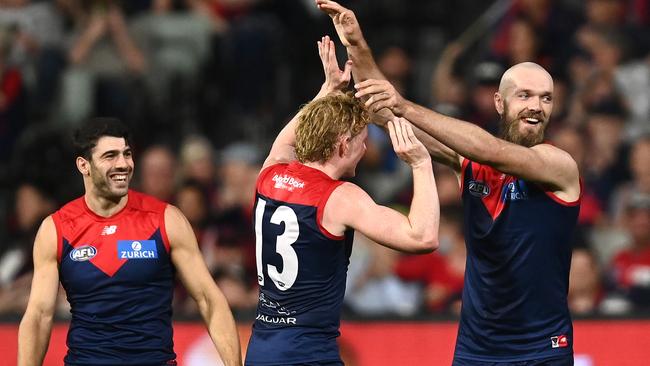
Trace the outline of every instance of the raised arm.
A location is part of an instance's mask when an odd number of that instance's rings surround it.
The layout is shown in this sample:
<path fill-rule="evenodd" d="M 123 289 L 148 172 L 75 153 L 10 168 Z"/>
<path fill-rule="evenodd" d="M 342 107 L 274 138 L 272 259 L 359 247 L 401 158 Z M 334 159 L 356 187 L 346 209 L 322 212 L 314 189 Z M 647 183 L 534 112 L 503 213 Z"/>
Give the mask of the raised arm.
<path fill-rule="evenodd" d="M 342 6 L 336 2 L 327 0 L 316 0 L 317 7 L 331 17 L 337 33 L 341 42 L 346 48 L 348 56 L 353 63 L 353 68 L 352 72 L 356 81 L 362 81 L 370 78 L 377 79 L 385 79 L 375 62 L 372 52 L 363 35 L 359 24 L 353 11 Z"/>
<path fill-rule="evenodd" d="M 235 322 L 226 299 L 213 280 L 203 259 L 190 224 L 178 208 L 168 205 L 165 211 L 165 225 L 170 245 L 171 259 L 179 274 L 180 278 L 188 292 L 197 303 L 201 315 L 205 322 L 211 338 L 218 351 L 221 358 L 226 366 L 242 365 L 239 337 Z"/>
<path fill-rule="evenodd" d="M 433 160 L 449 167 L 458 175 L 460 173 L 462 161 L 462 157 L 454 151 L 440 142 L 424 131 L 412 123 L 411 127 L 415 136 L 425 147 Z M 387 132 L 387 122 L 395 118 L 392 112 L 384 113 L 390 109 L 384 108 L 378 113 L 372 113 L 372 117 L 373 123 L 381 127 Z M 366 102 L 366 104 L 371 103 L 372 100 Z"/>
<path fill-rule="evenodd" d="M 113 41 L 114 41 L 118 51 L 130 70 L 138 73 L 143 72 L 146 68 L 146 61 L 143 54 L 131 37 L 125 20 L 121 10 L 117 5 L 113 4 L 109 6 L 107 13 L 107 22 Z"/>
<path fill-rule="evenodd" d="M 399 157 L 411 166 L 413 174 L 413 196 L 409 212 L 407 216 L 393 209 L 376 204 L 366 192 L 352 183 L 345 183 L 334 190 L 325 207 L 323 225 L 327 228 L 339 233 L 350 227 L 362 233 L 375 242 L 394 249 L 406 252 L 421 253 L 431 252 L 438 247 L 439 203 L 430 157 L 422 143 L 415 136 L 410 124 L 406 120 L 396 118 L 387 124 L 393 148 Z"/>
<path fill-rule="evenodd" d="M 333 92 L 342 91 L 348 87 L 351 76 L 351 69 L 352 63 L 349 59 L 344 66 L 344 70 L 340 70 L 337 61 L 335 51 L 335 45 L 328 35 L 320 39 L 322 40 L 317 42 L 319 55 L 322 63 L 325 76 L 325 80 L 320 90 L 313 100 L 323 97 Z M 299 111 L 281 131 L 274 142 L 270 152 L 263 165 L 262 169 L 274 164 L 292 161 L 296 159 L 295 154 L 295 129 L 300 115 Z"/>
<path fill-rule="evenodd" d="M 107 28 L 107 23 L 106 19 L 103 15 L 96 13 L 89 15 L 88 24 L 84 25 L 83 30 L 74 43 L 68 54 L 69 61 L 74 65 L 84 63 L 88 55 L 96 43 L 106 34 Z"/>
<path fill-rule="evenodd" d="M 51 217 L 47 217 L 42 223 L 36 236 L 33 250 L 34 264 L 34 272 L 30 296 L 26 310 L 19 327 L 18 344 L 18 366 L 24 366 L 41 365 L 48 348 L 59 285 L 59 277 L 57 261 L 57 237 L 55 225 Z"/>
<path fill-rule="evenodd" d="M 375 61 L 371 50 L 364 37 L 360 26 L 353 11 L 342 6 L 334 1 L 326 0 L 315 0 L 318 8 L 330 16 L 341 41 L 347 50 L 349 59 L 352 60 L 352 73 L 357 83 L 368 79 L 386 80 L 385 76 L 381 72 Z M 435 161 L 449 166 L 456 172 L 460 172 L 460 156 L 453 151 L 413 125 L 414 134 L 425 146 Z M 372 121 L 385 128 L 386 122 L 391 120 L 394 116 L 390 109 L 377 109 Z"/>
<path fill-rule="evenodd" d="M 492 166 L 502 172 L 528 180 L 543 184 L 562 198 L 571 201 L 578 199 L 580 192 L 579 175 L 577 165 L 569 154 L 549 144 L 540 144 L 530 147 L 519 145 L 496 137 L 474 124 L 443 115 L 402 98 L 390 83 L 383 80 L 374 80 L 370 79 L 356 85 L 358 97 L 371 96 L 367 104 L 371 111 L 389 107 L 396 115 L 405 117 L 424 131 L 462 156 L 474 161 Z"/>

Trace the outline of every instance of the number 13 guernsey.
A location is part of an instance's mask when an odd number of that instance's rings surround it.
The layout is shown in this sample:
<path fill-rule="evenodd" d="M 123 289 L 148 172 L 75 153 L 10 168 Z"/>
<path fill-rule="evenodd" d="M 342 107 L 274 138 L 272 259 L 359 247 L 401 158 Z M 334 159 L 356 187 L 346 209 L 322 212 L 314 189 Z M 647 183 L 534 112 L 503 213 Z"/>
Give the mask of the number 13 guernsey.
<path fill-rule="evenodd" d="M 344 182 L 332 179 L 322 172 L 293 161 L 289 164 L 277 164 L 263 170 L 258 178 L 254 217 L 256 236 L 256 255 L 258 279 L 260 290 L 257 314 L 248 348 L 246 360 L 246 365 L 283 365 L 313 362 L 340 362 L 339 352 L 336 339 L 339 335 L 340 313 L 344 294 L 353 234 L 351 230 L 339 237 L 330 233 L 321 225 L 325 205 L 333 190 Z"/>

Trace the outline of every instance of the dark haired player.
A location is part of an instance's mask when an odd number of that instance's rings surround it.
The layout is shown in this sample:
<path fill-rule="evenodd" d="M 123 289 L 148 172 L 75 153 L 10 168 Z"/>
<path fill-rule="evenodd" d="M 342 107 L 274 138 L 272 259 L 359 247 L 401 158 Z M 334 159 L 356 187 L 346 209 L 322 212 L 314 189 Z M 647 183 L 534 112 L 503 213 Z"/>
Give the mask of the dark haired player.
<path fill-rule="evenodd" d="M 47 350 L 60 280 L 66 292 L 72 315 L 67 340 L 68 352 L 64 360 L 65 365 L 176 365 L 176 356 L 173 350 L 171 308 L 174 277 L 177 273 L 191 295 L 196 300 L 213 342 L 226 365 L 241 365 L 241 357 L 238 334 L 228 304 L 208 273 L 189 223 L 177 208 L 146 195 L 128 189 L 134 166 L 128 131 L 122 123 L 113 119 L 92 119 L 75 133 L 76 165 L 83 178 L 85 195 L 70 202 L 43 221 L 34 243 L 34 274 L 29 302 L 19 329 L 18 366 L 41 365 Z"/>

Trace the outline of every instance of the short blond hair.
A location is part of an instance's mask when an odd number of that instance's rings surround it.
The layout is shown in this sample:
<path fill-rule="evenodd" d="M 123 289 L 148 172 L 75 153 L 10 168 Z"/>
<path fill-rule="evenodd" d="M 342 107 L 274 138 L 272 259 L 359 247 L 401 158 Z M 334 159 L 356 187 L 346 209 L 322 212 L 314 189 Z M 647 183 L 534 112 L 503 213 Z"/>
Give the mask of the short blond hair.
<path fill-rule="evenodd" d="M 370 117 L 365 105 L 351 94 L 336 93 L 328 95 L 308 103 L 301 109 L 297 127 L 295 131 L 296 137 L 296 145 L 295 152 L 299 162 L 318 162 L 323 163 L 331 157 L 339 137 L 347 133 L 353 138 L 360 133 L 367 126 Z"/>

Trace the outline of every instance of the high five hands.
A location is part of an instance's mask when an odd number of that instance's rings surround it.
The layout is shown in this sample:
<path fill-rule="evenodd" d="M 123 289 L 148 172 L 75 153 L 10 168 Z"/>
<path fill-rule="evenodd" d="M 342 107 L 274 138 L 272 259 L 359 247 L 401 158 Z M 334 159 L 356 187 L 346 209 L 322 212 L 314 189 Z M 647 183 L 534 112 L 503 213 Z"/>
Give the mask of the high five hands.
<path fill-rule="evenodd" d="M 406 119 L 395 117 L 387 123 L 388 130 L 392 145 L 395 152 L 399 158 L 408 164 L 413 168 L 417 168 L 426 164 L 431 164 L 431 158 L 426 147 L 416 138 L 411 124 Z"/>
<path fill-rule="evenodd" d="M 324 36 L 317 42 L 319 54 L 322 64 L 325 76 L 325 81 L 322 87 L 323 92 L 328 93 L 338 91 L 344 91 L 348 86 L 351 78 L 352 60 L 347 60 L 342 71 L 340 69 L 336 58 L 335 45 L 329 36 Z"/>
<path fill-rule="evenodd" d="M 359 45 L 364 39 L 358 22 L 354 13 L 348 9 L 333 1 L 327 0 L 315 0 L 318 8 L 329 15 L 332 19 L 337 33 L 342 43 L 345 47 L 353 47 Z"/>
<path fill-rule="evenodd" d="M 395 89 L 391 83 L 385 80 L 369 79 L 359 83 L 354 86 L 357 91 L 354 96 L 363 100 L 363 98 L 368 98 L 365 103 L 368 110 L 375 113 L 384 108 L 387 108 L 391 110 L 395 116 L 404 116 L 405 100 Z"/>

